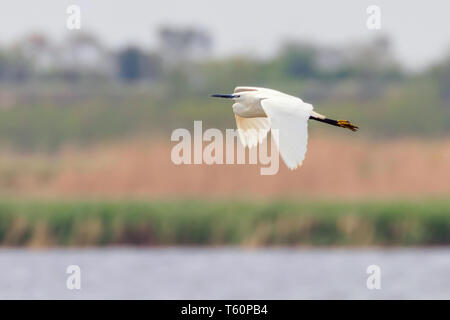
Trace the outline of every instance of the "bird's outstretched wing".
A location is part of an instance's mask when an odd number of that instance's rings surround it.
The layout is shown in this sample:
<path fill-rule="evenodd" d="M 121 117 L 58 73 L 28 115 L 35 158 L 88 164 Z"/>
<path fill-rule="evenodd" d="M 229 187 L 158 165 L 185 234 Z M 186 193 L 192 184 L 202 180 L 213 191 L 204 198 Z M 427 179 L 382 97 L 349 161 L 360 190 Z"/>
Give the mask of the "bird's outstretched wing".
<path fill-rule="evenodd" d="M 248 146 L 250 148 L 257 146 L 258 143 L 262 143 L 267 134 L 270 129 L 270 122 L 268 118 L 261 117 L 253 118 L 244 118 L 239 116 L 235 114 L 236 122 L 241 143 L 244 147 Z"/>
<path fill-rule="evenodd" d="M 272 133 L 278 146 L 280 154 L 289 169 L 294 169 L 301 165 L 305 157 L 308 136 L 307 127 L 308 120 L 312 110 L 312 106 L 303 102 L 299 99 L 279 96 L 274 98 L 263 99 L 260 104 L 271 121 Z"/>

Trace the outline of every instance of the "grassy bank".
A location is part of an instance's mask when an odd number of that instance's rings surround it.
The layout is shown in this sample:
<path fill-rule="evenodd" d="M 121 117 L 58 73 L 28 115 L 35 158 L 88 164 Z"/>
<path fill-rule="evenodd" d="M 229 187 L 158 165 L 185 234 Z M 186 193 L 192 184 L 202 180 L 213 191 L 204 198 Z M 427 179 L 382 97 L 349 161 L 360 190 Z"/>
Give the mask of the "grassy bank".
<path fill-rule="evenodd" d="M 243 202 L 166 201 L 143 202 L 135 201 L 126 202 L 114 201 L 2 201 L 0 203 L 0 244 L 4 246 L 85 246 L 130 245 L 150 246 L 159 245 L 238 245 L 251 246 L 284 245 L 290 246 L 303 245 L 335 245 L 339 246 L 352 245 L 450 245 L 450 201 L 398 202 L 296 202 L 276 201 L 263 203 Z"/>

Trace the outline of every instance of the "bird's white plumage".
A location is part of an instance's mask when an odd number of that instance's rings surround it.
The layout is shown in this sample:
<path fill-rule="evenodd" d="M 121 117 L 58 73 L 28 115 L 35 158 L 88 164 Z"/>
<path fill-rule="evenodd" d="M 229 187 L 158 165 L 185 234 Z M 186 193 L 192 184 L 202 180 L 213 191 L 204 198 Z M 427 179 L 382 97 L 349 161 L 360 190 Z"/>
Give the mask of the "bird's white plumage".
<path fill-rule="evenodd" d="M 233 107 L 235 113 L 237 125 L 242 144 L 251 148 L 262 142 L 270 128 L 277 145 L 281 156 L 288 168 L 294 169 L 301 165 L 305 157 L 308 133 L 307 130 L 307 123 L 313 109 L 312 105 L 305 103 L 300 99 L 272 89 L 253 87 L 236 87 L 234 93 L 239 95 Z M 262 114 L 267 117 L 261 117 Z"/>
<path fill-rule="evenodd" d="M 262 143 L 267 134 L 270 129 L 270 122 L 268 118 L 259 117 L 253 118 L 244 118 L 239 116 L 235 114 L 236 122 L 241 143 L 244 147 L 247 146 L 250 148 L 254 147 L 258 145 L 258 143 Z"/>
<path fill-rule="evenodd" d="M 277 98 L 262 99 L 261 104 L 268 117 L 270 118 L 272 133 L 274 140 L 278 145 L 280 155 L 290 170 L 301 166 L 306 154 L 308 133 L 307 128 L 308 119 L 312 110 L 309 105 L 304 103 L 299 99 L 294 99 L 287 97 L 277 97 Z"/>
<path fill-rule="evenodd" d="M 247 92 L 252 92 L 252 91 L 256 94 L 261 94 L 265 93 L 267 95 L 277 96 L 281 96 L 281 95 L 290 97 L 294 98 L 299 99 L 299 98 L 291 96 L 282 92 L 273 89 L 258 87 L 244 87 L 240 86 L 242 87 L 236 87 L 234 91 L 234 93 Z"/>

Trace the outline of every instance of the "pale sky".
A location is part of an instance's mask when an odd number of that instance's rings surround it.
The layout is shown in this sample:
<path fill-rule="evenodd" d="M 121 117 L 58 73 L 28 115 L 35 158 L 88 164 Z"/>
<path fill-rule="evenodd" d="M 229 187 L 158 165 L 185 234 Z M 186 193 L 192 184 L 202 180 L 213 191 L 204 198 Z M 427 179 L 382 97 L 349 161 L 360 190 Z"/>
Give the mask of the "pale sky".
<path fill-rule="evenodd" d="M 327 45 L 347 45 L 357 41 L 368 41 L 381 33 L 388 35 L 393 43 L 396 55 L 399 60 L 412 69 L 418 69 L 450 53 L 450 29 L 449 25 L 450 1 L 442 0 L 413 1 L 407 0 L 390 0 L 375 1 L 353 0 L 334 1 L 314 0 L 290 0 L 256 1 L 234 0 L 219 1 L 209 0 L 71 0 L 43 0 L 37 1 L 16 0 L 1 4 L 0 29 L 0 45 L 6 45 L 31 32 L 44 32 L 54 39 L 59 40 L 70 32 L 66 27 L 66 9 L 68 5 L 75 4 L 81 6 L 82 20 L 82 30 L 94 32 L 106 45 L 114 48 L 133 43 L 148 48 L 156 47 L 157 28 L 163 25 L 182 27 L 197 27 L 208 31 L 214 39 L 214 55 L 223 56 L 239 53 L 265 57 L 276 52 L 284 40 L 308 40 Z M 381 31 L 369 31 L 366 26 L 366 8 L 373 3 L 381 8 Z"/>

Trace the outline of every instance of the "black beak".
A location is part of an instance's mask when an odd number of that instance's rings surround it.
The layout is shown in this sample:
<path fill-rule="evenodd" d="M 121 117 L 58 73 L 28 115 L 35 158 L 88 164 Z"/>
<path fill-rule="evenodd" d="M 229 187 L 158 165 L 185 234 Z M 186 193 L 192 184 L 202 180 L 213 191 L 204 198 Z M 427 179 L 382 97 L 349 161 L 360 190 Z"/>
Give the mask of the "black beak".
<path fill-rule="evenodd" d="M 232 99 L 236 97 L 238 97 L 232 94 L 214 94 L 212 95 L 211 96 L 211 97 L 215 97 L 222 98 Z"/>

